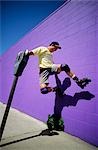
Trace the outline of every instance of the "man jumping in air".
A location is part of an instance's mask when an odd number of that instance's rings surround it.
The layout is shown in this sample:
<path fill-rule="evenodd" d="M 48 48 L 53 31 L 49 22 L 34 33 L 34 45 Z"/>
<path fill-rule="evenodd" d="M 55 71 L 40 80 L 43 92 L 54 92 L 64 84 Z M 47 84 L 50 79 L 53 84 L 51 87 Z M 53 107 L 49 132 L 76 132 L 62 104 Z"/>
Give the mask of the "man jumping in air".
<path fill-rule="evenodd" d="M 58 42 L 53 42 L 47 47 L 39 47 L 32 50 L 29 50 L 28 53 L 29 56 L 33 55 L 37 55 L 39 59 L 39 68 L 40 84 L 40 90 L 42 94 L 46 94 L 50 92 L 53 92 L 58 89 L 50 87 L 49 88 L 49 84 L 48 80 L 49 76 L 54 74 L 56 73 L 60 73 L 61 71 L 65 71 L 65 73 L 77 83 L 77 85 L 83 89 L 90 81 L 91 83 L 91 80 L 87 78 L 86 78 L 79 80 L 77 76 L 71 71 L 70 67 L 66 64 L 55 64 L 53 61 L 53 52 L 57 51 L 58 49 L 62 49 L 61 48 Z"/>

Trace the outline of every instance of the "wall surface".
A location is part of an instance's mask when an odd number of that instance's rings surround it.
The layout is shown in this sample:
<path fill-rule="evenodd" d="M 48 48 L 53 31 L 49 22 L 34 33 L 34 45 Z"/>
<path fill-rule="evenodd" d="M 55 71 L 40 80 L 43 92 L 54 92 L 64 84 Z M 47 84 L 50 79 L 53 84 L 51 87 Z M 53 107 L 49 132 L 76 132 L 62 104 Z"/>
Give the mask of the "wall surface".
<path fill-rule="evenodd" d="M 17 54 L 20 50 L 31 49 L 41 45 L 47 46 L 51 41 L 59 41 L 60 45 L 62 46 L 62 50 L 54 53 L 54 59 L 55 63 L 65 63 L 69 64 L 70 68 L 74 71 L 79 78 L 88 77 L 92 79 L 92 82 L 82 91 L 71 79 L 71 86 L 65 91 L 66 95 L 64 97 L 62 106 L 61 111 L 65 124 L 65 131 L 73 135 L 77 136 L 86 141 L 90 143 L 98 146 L 98 80 L 97 76 L 98 72 L 97 62 L 98 56 L 98 11 L 98 2 L 94 0 L 78 1 L 73 0 L 70 2 L 66 4 L 68 5 L 63 5 L 60 9 L 51 15 L 44 21 L 30 32 L 17 43 L 6 52 L 2 57 L 2 96 L 1 98 L 3 103 L 7 103 L 8 96 L 10 91 L 14 76 L 13 75 L 13 68 L 15 60 Z M 39 90 L 38 59 L 37 57 L 30 57 L 28 64 L 24 71 L 22 76 L 19 78 L 16 90 L 14 96 L 12 106 L 25 113 L 30 115 L 43 121 L 47 121 L 48 114 L 52 114 L 54 110 L 55 98 L 55 93 L 50 93 L 47 95 L 42 95 Z M 50 85 L 55 87 L 55 79 L 53 75 L 50 79 Z M 60 80 L 63 81 L 67 76 L 64 72 L 59 75 Z M 96 97 L 89 97 L 93 95 Z M 70 102 L 69 104 L 68 99 Z"/>

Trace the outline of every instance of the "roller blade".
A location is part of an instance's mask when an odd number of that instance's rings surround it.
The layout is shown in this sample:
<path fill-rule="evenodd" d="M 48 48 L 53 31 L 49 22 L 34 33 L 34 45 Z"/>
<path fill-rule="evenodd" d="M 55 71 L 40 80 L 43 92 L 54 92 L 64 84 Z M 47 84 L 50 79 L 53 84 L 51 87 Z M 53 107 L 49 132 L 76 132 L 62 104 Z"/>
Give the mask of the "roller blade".
<path fill-rule="evenodd" d="M 83 90 L 84 88 L 85 87 L 91 82 L 91 79 L 88 78 L 84 78 L 78 81 L 77 82 L 78 86 L 82 88 Z"/>

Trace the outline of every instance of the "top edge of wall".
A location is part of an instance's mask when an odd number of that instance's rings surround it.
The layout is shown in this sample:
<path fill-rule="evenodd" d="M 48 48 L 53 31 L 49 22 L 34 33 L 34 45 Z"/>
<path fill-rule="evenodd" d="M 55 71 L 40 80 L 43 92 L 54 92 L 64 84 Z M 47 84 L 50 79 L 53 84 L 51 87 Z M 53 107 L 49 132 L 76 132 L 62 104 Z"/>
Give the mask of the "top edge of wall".
<path fill-rule="evenodd" d="M 73 0 L 66 0 L 63 5 L 62 5 L 53 12 L 47 17 L 43 20 L 37 25 L 29 31 L 22 37 L 14 44 L 9 48 L 8 49 L 5 53 L 2 54 L 3 57 L 6 53 L 7 54 L 8 51 L 19 42 L 26 36 L 34 30 L 40 26 L 47 20 L 56 13 L 60 10 L 66 5 Z"/>

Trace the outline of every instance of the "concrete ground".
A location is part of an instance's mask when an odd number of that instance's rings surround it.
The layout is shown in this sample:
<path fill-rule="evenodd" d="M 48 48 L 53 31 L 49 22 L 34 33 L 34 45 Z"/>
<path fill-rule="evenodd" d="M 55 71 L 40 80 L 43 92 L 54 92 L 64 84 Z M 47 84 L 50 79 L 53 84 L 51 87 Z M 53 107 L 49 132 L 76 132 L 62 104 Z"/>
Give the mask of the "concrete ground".
<path fill-rule="evenodd" d="M 70 135 L 63 132 L 60 132 L 54 131 L 52 136 L 49 136 L 47 132 L 46 132 L 47 127 L 46 124 L 29 116 L 18 111 L 12 108 L 11 107 L 10 111 L 5 128 L 0 145 L 0 150 L 98 150 L 95 146 L 91 145 L 76 137 Z M 2 119 L 5 108 L 5 105 L 0 103 L 0 125 L 2 120 Z M 42 130 L 44 135 L 40 135 L 41 131 L 42 132 Z"/>

